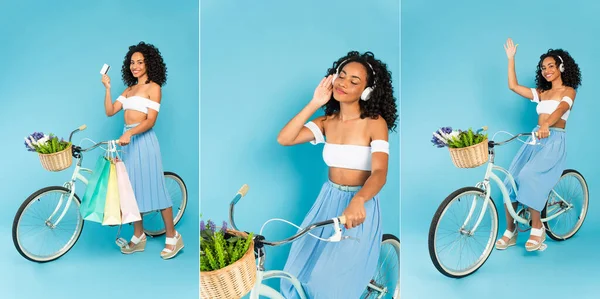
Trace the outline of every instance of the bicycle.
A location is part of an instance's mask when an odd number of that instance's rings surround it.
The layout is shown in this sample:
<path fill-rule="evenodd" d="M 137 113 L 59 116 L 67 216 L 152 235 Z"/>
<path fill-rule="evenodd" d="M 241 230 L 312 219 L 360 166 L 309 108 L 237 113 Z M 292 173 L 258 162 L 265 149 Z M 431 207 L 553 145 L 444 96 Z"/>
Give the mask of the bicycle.
<path fill-rule="evenodd" d="M 102 145 L 107 145 L 113 141 L 96 142 L 93 146 L 84 149 L 79 146 L 72 145 L 72 156 L 77 160 L 70 180 L 66 182 L 61 186 L 50 186 L 42 188 L 34 192 L 22 203 L 13 220 L 12 235 L 14 245 L 21 256 L 30 261 L 41 263 L 53 261 L 65 255 L 77 242 L 83 230 L 84 221 L 79 211 L 81 201 L 76 192 L 76 181 L 80 182 L 87 186 L 88 178 L 81 173 L 91 174 L 93 170 L 82 167 L 83 153 L 90 151 Z M 175 226 L 179 223 L 185 211 L 187 204 L 187 188 L 182 178 L 177 173 L 165 171 L 164 174 L 166 185 L 175 185 L 175 192 L 182 193 L 179 195 L 171 193 L 171 197 L 173 201 L 174 221 Z M 27 230 L 27 226 L 40 225 L 43 230 L 48 229 L 49 233 L 45 239 L 33 235 L 33 241 L 31 245 L 21 239 L 32 237 L 30 233 L 33 229 Z M 56 244 L 54 249 L 50 250 L 48 254 L 41 255 L 35 251 L 34 247 L 40 247 L 39 243 L 48 239 L 49 234 L 51 240 Z M 145 233 L 152 237 L 160 236 L 165 233 L 164 223 L 160 222 L 162 227 L 144 229 Z M 142 213 L 144 224 L 152 223 L 152 218 L 161 212 Z M 70 133 L 69 143 L 75 133 L 85 130 L 87 126 L 83 125 Z M 59 232 L 66 232 L 66 240 L 57 241 Z M 35 221 L 30 225 L 25 225 L 25 219 L 32 215 Z M 34 211 L 44 206 L 49 207 L 49 211 Z M 70 229 L 68 224 L 72 224 L 74 228 Z M 58 198 L 58 202 L 52 199 Z"/>
<path fill-rule="evenodd" d="M 276 278 L 285 279 L 290 281 L 299 295 L 301 299 L 306 299 L 306 295 L 298 279 L 293 275 L 287 272 L 278 270 L 266 270 L 265 267 L 266 254 L 265 245 L 274 247 L 290 243 L 307 234 L 314 229 L 330 225 L 334 226 L 334 234 L 326 240 L 330 242 L 339 242 L 349 237 L 342 236 L 342 231 L 340 225 L 346 224 L 344 215 L 327 220 L 314 223 L 302 229 L 293 236 L 283 240 L 277 241 L 267 241 L 261 232 L 253 237 L 255 258 L 258 259 L 257 266 L 256 281 L 253 288 L 250 293 L 250 299 L 257 299 L 261 296 L 265 296 L 273 299 L 285 299 L 279 292 L 263 283 L 264 280 Z M 389 234 L 384 234 L 382 238 L 382 252 L 385 245 L 390 245 L 394 255 L 398 259 L 397 280 L 390 282 L 394 284 L 390 287 L 383 281 L 379 280 L 381 272 L 387 258 L 383 262 L 378 272 L 366 287 L 366 289 L 361 298 L 384 298 L 383 295 L 392 294 L 392 299 L 398 299 L 400 295 L 400 272 L 399 268 L 400 258 L 400 241 L 395 235 Z M 248 186 L 244 185 L 238 192 L 230 204 L 229 215 L 229 222 L 234 229 L 239 231 L 235 224 L 234 217 L 234 210 L 235 206 L 246 194 Z M 272 219 L 264 223 L 263 228 L 268 223 L 275 220 L 283 221 L 300 229 L 299 227 L 291 223 L 281 219 Z"/>
<path fill-rule="evenodd" d="M 495 245 L 498 233 L 498 213 L 491 195 L 492 191 L 490 181 L 496 182 L 503 196 L 503 201 L 512 217 L 520 230 L 519 225 L 531 229 L 531 220 L 528 209 L 519 204 L 516 212 L 511 203 L 507 188 L 494 171 L 505 173 L 515 193 L 518 192 L 514 178 L 506 169 L 494 164 L 495 151 L 494 147 L 506 144 L 522 136 L 531 136 L 530 145 L 539 145 L 533 133 L 521 133 L 501 142 L 488 141 L 488 146 L 489 159 L 484 178 L 482 182 L 477 183 L 475 187 L 463 187 L 453 192 L 441 203 L 433 217 L 430 227 L 428 244 L 430 257 L 437 270 L 447 277 L 460 278 L 470 275 L 478 270 L 488 259 Z M 584 177 L 577 171 L 573 169 L 565 169 L 556 185 L 548 195 L 548 199 L 544 208 L 541 212 L 541 217 L 548 236 L 555 241 L 564 241 L 575 235 L 582 225 L 588 211 L 589 193 L 588 186 Z M 455 244 L 438 247 L 446 236 L 442 229 L 449 234 L 458 233 L 458 239 L 461 244 L 457 246 L 460 251 L 457 258 L 445 260 L 442 255 L 447 248 L 454 249 Z M 572 178 L 578 186 L 565 189 L 569 191 L 581 192 L 582 198 L 581 211 L 577 212 L 577 204 L 570 202 L 574 197 L 571 193 L 561 193 L 561 187 Z M 454 220 L 454 228 L 442 228 L 442 220 L 446 216 L 458 215 L 458 212 L 450 211 L 451 206 L 458 206 L 463 203 L 466 205 L 461 209 L 463 213 Z M 564 232 L 560 231 L 557 227 L 559 223 L 568 221 L 571 214 L 575 214 L 575 224 L 567 226 Z M 483 249 L 479 250 L 465 243 L 477 236 L 476 233 L 481 233 L 483 242 L 475 242 Z M 465 259 L 462 248 L 469 248 L 475 257 L 471 259 Z M 482 223 L 487 211 L 489 216 L 489 231 L 487 227 L 488 221 Z M 467 199 L 460 201 L 465 196 L 472 196 L 472 200 Z M 478 205 L 482 208 L 479 212 L 475 212 Z M 485 131 L 488 127 L 484 127 L 477 132 Z"/>

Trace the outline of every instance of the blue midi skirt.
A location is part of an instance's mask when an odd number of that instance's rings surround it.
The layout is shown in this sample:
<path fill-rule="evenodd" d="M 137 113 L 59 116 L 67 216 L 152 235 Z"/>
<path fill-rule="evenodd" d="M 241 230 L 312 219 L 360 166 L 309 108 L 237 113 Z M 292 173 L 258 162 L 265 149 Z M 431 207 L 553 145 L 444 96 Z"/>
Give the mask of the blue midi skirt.
<path fill-rule="evenodd" d="M 524 144 L 520 149 L 514 158 L 508 170 L 515 180 L 517 190 L 516 194 L 508 178 L 503 182 L 509 192 L 511 202 L 518 202 L 537 211 L 541 211 L 545 206 L 549 195 L 551 191 L 558 182 L 566 166 L 566 130 L 557 128 L 550 128 L 550 137 L 538 140 L 542 144 L 534 145 Z M 538 130 L 539 126 L 534 129 L 534 132 Z M 526 141 L 531 141 L 531 137 Z"/>
<path fill-rule="evenodd" d="M 160 149 L 158 140 L 152 128 L 145 132 L 131 137 L 130 143 L 122 147 L 122 152 L 121 156 L 129 176 L 140 213 L 144 213 L 167 208 L 172 207 L 172 201 L 166 189 Z M 125 125 L 124 132 L 138 125 L 139 124 Z"/>
<path fill-rule="evenodd" d="M 359 298 L 375 274 L 379 256 L 382 236 L 382 222 L 380 216 L 379 196 L 378 195 L 365 203 L 366 215 L 365 221 L 357 227 L 347 230 L 342 226 L 342 235 L 352 237 L 338 242 L 328 242 L 319 240 L 307 234 L 292 244 L 284 270 L 296 276 L 301 283 L 308 298 Z M 343 186 L 327 181 L 322 187 L 317 199 L 303 221 L 301 227 L 320 221 L 324 221 L 341 215 L 360 188 Z M 286 299 L 299 298 L 293 286 L 287 280 L 281 279 L 280 290 Z M 310 231 L 312 234 L 321 238 L 329 238 L 333 233 L 333 226 L 327 226 Z"/>

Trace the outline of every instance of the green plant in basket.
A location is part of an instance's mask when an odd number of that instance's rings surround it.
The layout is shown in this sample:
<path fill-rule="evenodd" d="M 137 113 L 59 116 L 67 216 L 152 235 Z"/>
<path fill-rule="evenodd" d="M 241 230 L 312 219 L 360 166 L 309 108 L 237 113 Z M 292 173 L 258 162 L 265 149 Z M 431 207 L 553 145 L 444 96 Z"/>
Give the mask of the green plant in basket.
<path fill-rule="evenodd" d="M 463 148 L 475 145 L 480 143 L 487 139 L 488 137 L 487 133 L 483 133 L 483 130 L 479 130 L 475 132 L 470 128 L 466 131 L 458 130 L 454 130 L 450 127 L 442 127 L 437 131 L 433 133 L 433 137 L 431 141 L 433 145 L 439 148 L 445 147 L 454 148 Z"/>
<path fill-rule="evenodd" d="M 223 222 L 223 225 L 219 230 L 211 220 L 207 220 L 206 226 L 203 220 L 200 224 L 200 271 L 212 271 L 220 269 L 232 264 L 244 256 L 248 250 L 252 240 L 253 234 L 251 233 L 246 237 L 242 237 L 234 235 L 228 232 L 226 222 Z"/>
<path fill-rule="evenodd" d="M 25 138 L 25 145 L 27 150 L 32 152 L 36 152 L 40 154 L 51 154 L 63 151 L 69 147 L 71 143 L 61 138 L 61 139 L 51 133 L 49 135 L 39 132 L 35 132 Z"/>

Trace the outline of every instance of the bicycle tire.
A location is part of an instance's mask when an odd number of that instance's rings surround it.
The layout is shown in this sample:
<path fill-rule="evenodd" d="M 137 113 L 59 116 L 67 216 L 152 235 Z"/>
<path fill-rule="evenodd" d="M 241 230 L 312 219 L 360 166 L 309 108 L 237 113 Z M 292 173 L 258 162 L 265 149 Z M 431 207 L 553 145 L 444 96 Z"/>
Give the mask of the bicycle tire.
<path fill-rule="evenodd" d="M 584 191 L 584 207 L 581 209 L 585 211 L 580 219 L 572 230 L 564 236 L 560 236 L 554 232 L 552 230 L 547 222 L 544 222 L 544 226 L 546 227 L 547 236 L 556 241 L 564 241 L 569 239 L 573 237 L 579 230 L 583 224 L 589 210 L 589 190 L 587 182 L 581 173 L 573 169 L 567 169 L 563 171 L 563 172 L 559 181 L 568 175 L 573 175 L 582 183 Z M 548 201 L 541 213 L 541 217 L 544 218 L 546 217 L 547 207 Z"/>
<path fill-rule="evenodd" d="M 84 222 L 81 217 L 80 225 L 72 242 L 68 246 L 64 247 L 63 252 L 57 255 L 47 259 L 37 259 L 27 254 L 19 242 L 18 233 L 18 225 L 22 215 L 25 210 L 30 204 L 34 200 L 39 196 L 45 193 L 56 191 L 70 193 L 70 190 L 61 186 L 50 186 L 38 190 L 30 195 L 21 205 L 14 217 L 12 228 L 12 237 L 14 246 L 21 256 L 30 261 L 40 263 L 47 263 L 58 259 L 63 256 L 71 250 L 77 242 L 80 237 L 84 227 Z M 81 201 L 77 195 L 77 194 L 72 194 L 79 211 Z"/>
<path fill-rule="evenodd" d="M 490 195 L 488 207 L 492 209 L 491 217 L 495 218 L 496 228 L 492 235 L 492 240 L 487 240 L 492 242 L 491 248 L 485 250 L 481 255 L 486 255 L 471 270 L 458 274 L 451 273 L 443 267 L 441 262 L 438 260 L 435 245 L 436 229 L 439 223 L 441 217 L 448 205 L 463 194 L 471 192 L 479 193 L 485 198 L 485 191 L 479 188 L 469 186 L 458 189 L 450 194 L 439 206 L 431 222 L 428 237 L 428 246 L 430 257 L 436 269 L 442 274 L 451 278 L 462 278 L 471 275 L 480 269 L 485 263 L 494 249 L 494 243 L 498 233 L 498 213 L 494 202 Z"/>

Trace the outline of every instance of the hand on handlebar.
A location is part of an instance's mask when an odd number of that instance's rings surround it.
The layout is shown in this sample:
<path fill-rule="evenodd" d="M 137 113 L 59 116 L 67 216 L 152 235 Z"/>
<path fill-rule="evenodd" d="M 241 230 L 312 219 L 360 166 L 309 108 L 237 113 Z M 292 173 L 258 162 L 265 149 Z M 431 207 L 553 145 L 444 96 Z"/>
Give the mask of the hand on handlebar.
<path fill-rule="evenodd" d="M 547 125 L 542 125 L 536 133 L 536 137 L 540 139 L 546 138 L 548 137 L 550 133 L 549 130 L 549 126 Z"/>
<path fill-rule="evenodd" d="M 343 213 L 346 221 L 345 225 L 346 229 L 350 229 L 355 227 L 363 223 L 366 217 L 366 211 L 363 202 L 357 199 L 352 199 L 350 203 Z"/>
<path fill-rule="evenodd" d="M 129 132 L 126 132 L 118 139 L 117 144 L 121 146 L 122 146 L 126 145 L 130 143 L 131 135 Z"/>

